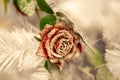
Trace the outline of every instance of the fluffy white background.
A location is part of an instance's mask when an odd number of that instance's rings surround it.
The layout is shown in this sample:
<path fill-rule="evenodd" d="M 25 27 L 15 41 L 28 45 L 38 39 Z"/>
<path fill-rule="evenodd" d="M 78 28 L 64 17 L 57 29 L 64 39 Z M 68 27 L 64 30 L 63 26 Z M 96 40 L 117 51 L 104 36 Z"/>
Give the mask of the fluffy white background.
<path fill-rule="evenodd" d="M 108 67 L 113 74 L 120 79 L 120 55 L 120 37 L 119 33 L 120 29 L 120 0 L 58 0 L 47 0 L 49 4 L 55 3 L 54 5 L 50 5 L 54 8 L 55 11 L 61 11 L 71 18 L 71 20 L 75 23 L 76 27 L 74 28 L 78 31 L 80 31 L 84 34 L 91 45 L 93 45 L 97 43 L 98 40 L 99 42 L 98 33 L 104 35 L 99 39 L 105 41 L 106 45 L 106 47 L 102 45 L 100 48 L 105 47 L 106 52 L 105 53 L 105 59 L 107 63 Z M 18 71 L 18 69 L 12 68 L 11 69 L 10 64 L 15 64 L 12 66 L 18 66 L 18 64 L 14 63 L 15 62 L 11 60 L 19 61 L 19 58 L 15 58 L 20 55 L 22 55 L 13 52 L 12 55 L 9 54 L 9 55 L 6 55 L 6 58 L 5 58 L 1 56 L 5 54 L 2 51 L 0 51 L 0 62 L 1 66 L 0 67 L 1 71 L 1 75 L 0 77 L 5 79 L 1 79 L 3 80 L 30 80 L 30 78 L 33 80 L 42 80 L 46 79 L 47 80 L 47 76 L 48 74 L 43 68 L 43 73 L 45 74 L 36 74 L 39 76 L 32 76 L 31 71 L 32 70 L 39 66 L 38 63 L 40 63 L 38 60 L 37 63 L 34 65 L 32 62 L 29 62 L 28 57 L 27 57 L 25 62 L 24 62 L 26 65 L 21 66 L 20 69 L 23 69 L 23 73 L 16 72 Z M 24 26 L 22 27 L 31 26 L 26 24 L 24 22 L 20 20 L 21 19 L 14 9 L 13 6 L 9 5 L 9 7 L 7 15 L 4 14 L 3 5 L 1 0 L 0 2 L 0 28 L 7 27 L 12 27 L 14 23 L 15 24 L 18 23 L 20 27 Z M 9 52 L 7 52 L 12 44 L 18 41 L 19 44 L 20 42 L 16 36 L 16 38 L 14 42 L 14 37 L 11 36 L 9 32 L 4 32 L 5 37 L 2 32 L 2 34 L 0 34 L 0 50 L 8 49 L 4 51 L 6 54 Z M 28 36 L 29 34 L 33 35 L 37 33 L 39 31 L 34 30 L 33 33 L 29 32 L 22 32 L 22 30 L 21 30 L 19 31 L 18 31 L 18 35 L 13 32 L 13 35 L 19 36 L 22 40 L 23 35 L 27 35 Z M 5 44 L 1 41 L 7 36 L 10 37 L 12 41 L 11 44 L 9 44 L 9 47 L 5 48 L 4 47 Z M 36 48 L 36 44 L 37 46 L 38 44 L 36 41 L 33 46 L 31 41 L 32 39 L 32 36 L 30 39 L 26 38 L 22 41 L 27 40 L 31 43 L 27 45 L 32 45 L 31 48 Z M 32 16 L 34 17 L 30 18 L 22 17 L 22 20 L 24 19 L 29 21 L 36 25 L 35 22 L 33 22 L 36 17 L 37 16 Z M 6 72 L 6 73 L 10 71 L 12 70 L 15 70 L 15 72 L 11 71 L 14 73 L 10 75 L 3 73 Z M 19 47 L 17 48 L 12 48 L 16 50 L 20 50 L 19 46 L 23 47 L 20 45 L 16 45 Z M 32 54 L 36 51 L 32 50 L 34 51 L 30 51 L 31 55 Z M 34 61 L 38 58 L 34 57 L 32 61 Z M 19 33 L 24 33 L 22 34 L 19 35 Z M 14 58 L 15 54 L 17 54 L 16 57 L 15 56 Z M 12 57 L 7 57 L 10 55 Z M 8 43 L 9 43 L 9 39 L 8 38 Z M 25 44 L 27 44 L 26 41 L 25 42 Z M 27 54 L 28 56 L 30 55 L 28 54 Z M 27 60 L 28 62 L 28 63 L 26 62 Z M 28 46 L 23 46 L 26 47 Z M 30 74 L 28 75 L 25 74 Z M 4 75 L 5 77 L 2 76 Z"/>
<path fill-rule="evenodd" d="M 71 19 L 76 25 L 76 27 L 75 27 L 78 31 L 82 31 L 89 39 L 88 39 L 90 43 L 93 43 L 97 41 L 97 36 L 99 35 L 95 35 L 100 31 L 102 35 L 101 39 L 105 42 L 106 46 L 105 47 L 105 59 L 107 63 L 107 65 L 110 70 L 114 75 L 120 79 L 120 46 L 120 32 L 119 34 L 120 28 L 120 0 L 87 0 L 65 0 L 69 2 L 68 3 L 64 2 L 61 1 L 61 5 L 58 1 L 59 5 L 57 5 L 59 9 L 68 15 Z M 105 46 L 101 45 L 103 46 L 99 45 L 97 46 L 103 47 Z"/>

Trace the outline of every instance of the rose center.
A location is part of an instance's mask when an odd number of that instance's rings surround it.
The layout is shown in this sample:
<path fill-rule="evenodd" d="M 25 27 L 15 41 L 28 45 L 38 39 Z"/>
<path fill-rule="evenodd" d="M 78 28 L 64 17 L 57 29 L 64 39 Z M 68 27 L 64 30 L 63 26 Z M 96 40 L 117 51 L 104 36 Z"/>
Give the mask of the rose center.
<path fill-rule="evenodd" d="M 63 55 L 64 53 L 64 55 L 68 53 L 70 50 L 70 46 L 69 45 L 70 43 L 68 39 L 61 39 L 58 41 L 57 42 L 55 46 L 56 50 L 57 53 Z"/>

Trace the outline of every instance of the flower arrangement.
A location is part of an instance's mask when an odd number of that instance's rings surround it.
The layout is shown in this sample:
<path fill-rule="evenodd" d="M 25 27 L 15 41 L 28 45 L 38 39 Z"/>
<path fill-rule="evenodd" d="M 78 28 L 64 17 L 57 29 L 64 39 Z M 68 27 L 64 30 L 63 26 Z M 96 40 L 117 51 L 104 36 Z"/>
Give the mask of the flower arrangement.
<path fill-rule="evenodd" d="M 44 28 L 40 33 L 40 34 L 42 38 L 39 49 L 38 48 L 37 55 L 42 55 L 46 57 L 49 61 L 58 65 L 59 67 L 63 65 L 64 61 L 71 59 L 72 57 L 78 53 L 78 56 L 80 52 L 81 54 L 82 47 L 79 41 L 80 41 L 78 36 L 74 33 L 72 27 L 71 27 L 68 25 L 63 24 L 63 22 L 59 22 L 57 23 L 53 26 L 47 24 L 47 26 L 46 24 Z"/>
<path fill-rule="evenodd" d="M 86 47 L 87 48 L 83 50 L 87 53 L 86 54 L 88 62 L 92 65 L 95 70 L 96 68 L 96 77 L 95 75 L 96 80 L 115 80 L 114 78 L 105 65 L 103 58 L 98 50 L 94 48 L 86 42 L 84 38 L 79 32 L 75 32 L 73 28 L 74 26 L 74 25 L 70 19 L 62 13 L 60 12 L 54 12 L 51 8 L 47 3 L 45 0 L 36 0 L 38 1 L 30 0 L 13 0 L 14 2 L 14 4 L 18 12 L 23 14 L 26 16 L 30 16 L 34 14 L 35 13 L 39 15 L 39 9 L 44 12 L 47 13 L 45 17 L 44 15 L 40 20 L 40 31 L 41 29 L 40 36 L 42 38 L 35 37 L 40 43 L 39 47 L 36 53 L 36 56 L 43 56 L 46 60 L 44 66 L 48 71 L 49 72 L 51 73 L 51 66 L 53 66 L 57 68 L 58 72 L 62 69 L 62 65 L 63 66 L 65 62 L 69 62 L 71 59 L 72 58 L 78 55 L 81 55 L 83 49 L 82 48 L 83 45 L 80 44 L 83 43 Z M 5 6 L 5 12 L 7 12 L 7 5 L 9 1 L 10 0 L 4 0 Z M 60 78 L 61 80 L 64 78 Z M 101 72 L 104 71 L 103 73 Z"/>

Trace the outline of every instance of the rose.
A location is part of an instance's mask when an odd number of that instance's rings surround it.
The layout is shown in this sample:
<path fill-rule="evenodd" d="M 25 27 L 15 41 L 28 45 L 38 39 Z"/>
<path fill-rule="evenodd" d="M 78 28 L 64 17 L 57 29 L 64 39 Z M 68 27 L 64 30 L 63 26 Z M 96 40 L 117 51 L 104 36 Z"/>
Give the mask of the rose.
<path fill-rule="evenodd" d="M 37 55 L 44 55 L 50 62 L 58 64 L 59 66 L 62 65 L 65 60 L 69 60 L 71 58 L 78 52 L 80 53 L 82 49 L 81 45 L 79 41 L 80 41 L 77 35 L 74 33 L 72 28 L 71 27 L 60 22 L 58 24 L 57 22 L 55 26 L 48 25 L 48 23 L 40 33 L 42 39 L 40 45 L 39 49 L 38 47 Z"/>

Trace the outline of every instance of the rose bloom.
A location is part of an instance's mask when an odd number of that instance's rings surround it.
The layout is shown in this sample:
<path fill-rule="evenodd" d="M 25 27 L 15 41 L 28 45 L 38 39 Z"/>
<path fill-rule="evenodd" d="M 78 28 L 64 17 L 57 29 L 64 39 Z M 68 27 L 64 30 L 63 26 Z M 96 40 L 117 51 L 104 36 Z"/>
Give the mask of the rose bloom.
<path fill-rule="evenodd" d="M 81 45 L 79 41 L 80 41 L 78 36 L 74 33 L 72 27 L 69 26 L 61 22 L 59 22 L 54 25 L 56 26 L 47 25 L 49 24 L 45 25 L 44 29 L 40 32 L 41 40 L 40 45 L 36 54 L 39 55 L 45 56 L 50 62 L 55 63 L 59 66 L 61 66 L 64 62 L 65 61 L 71 59 L 76 53 L 80 53 L 82 49 Z"/>

